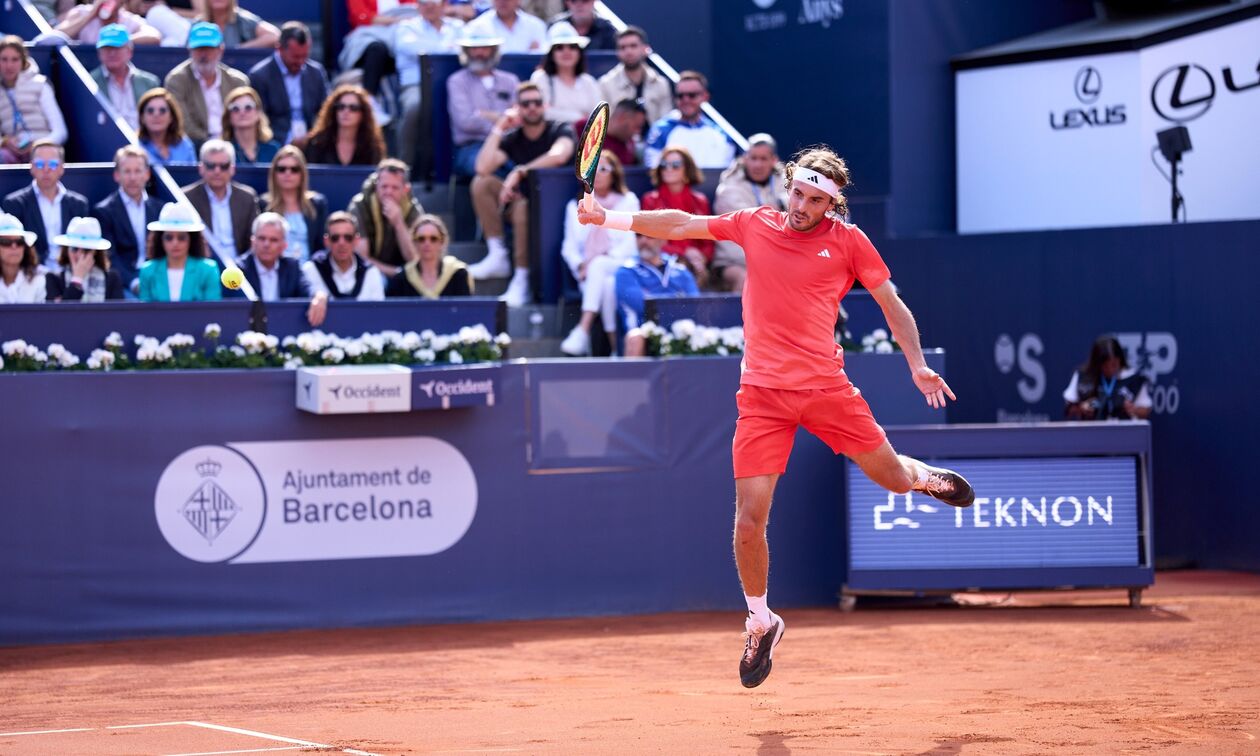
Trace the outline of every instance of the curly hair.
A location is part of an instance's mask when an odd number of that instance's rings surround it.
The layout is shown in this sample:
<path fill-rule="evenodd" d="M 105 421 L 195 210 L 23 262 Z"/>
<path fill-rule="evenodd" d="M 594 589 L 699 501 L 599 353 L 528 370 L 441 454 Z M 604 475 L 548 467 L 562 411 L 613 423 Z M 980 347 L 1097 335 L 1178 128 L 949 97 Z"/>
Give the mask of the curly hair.
<path fill-rule="evenodd" d="M 315 120 L 315 125 L 307 136 L 307 146 L 327 150 L 335 149 L 338 129 L 336 118 L 336 107 L 341 98 L 348 94 L 355 96 L 358 101 L 361 117 L 355 140 L 359 149 L 367 147 L 368 153 L 365 157 L 364 164 L 376 165 L 385 155 L 385 146 L 381 130 L 377 124 L 371 105 L 371 95 L 362 87 L 351 84 L 342 84 L 335 88 L 324 101 Z"/>
<path fill-rule="evenodd" d="M 827 145 L 815 145 L 799 151 L 785 167 L 785 188 L 790 192 L 792 185 L 794 170 L 798 166 L 813 170 L 831 179 L 843 190 L 851 181 L 847 163 Z M 845 218 L 849 211 L 846 198 L 842 194 L 834 200 L 829 212 L 838 218 Z"/>

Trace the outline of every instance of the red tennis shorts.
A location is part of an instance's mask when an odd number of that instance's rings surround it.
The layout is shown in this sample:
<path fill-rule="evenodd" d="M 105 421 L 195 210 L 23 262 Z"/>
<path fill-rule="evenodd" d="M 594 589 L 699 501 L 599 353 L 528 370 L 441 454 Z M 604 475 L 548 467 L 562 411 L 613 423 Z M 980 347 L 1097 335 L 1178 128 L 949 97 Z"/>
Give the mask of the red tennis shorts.
<path fill-rule="evenodd" d="M 851 384 L 836 388 L 805 390 L 782 390 L 742 384 L 736 396 L 739 416 L 733 441 L 734 478 L 740 478 L 785 472 L 798 426 L 802 426 L 825 443 L 837 454 L 851 455 L 873 451 L 885 442 L 886 434 L 876 422 L 859 390 Z"/>

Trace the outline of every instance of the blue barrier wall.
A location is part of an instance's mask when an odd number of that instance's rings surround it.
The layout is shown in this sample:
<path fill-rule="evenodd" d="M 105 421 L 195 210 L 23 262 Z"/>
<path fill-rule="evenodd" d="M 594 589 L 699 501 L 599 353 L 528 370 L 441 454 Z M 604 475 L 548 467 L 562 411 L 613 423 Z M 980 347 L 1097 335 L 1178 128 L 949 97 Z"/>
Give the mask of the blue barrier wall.
<path fill-rule="evenodd" d="M 22 430 L 22 444 L 0 458 L 5 484 L 0 517 L 0 645 L 179 633 L 207 634 L 256 630 L 729 608 L 737 619 L 743 605 L 730 553 L 733 488 L 729 456 L 739 367 L 736 358 L 690 358 L 677 360 L 521 362 L 503 365 L 494 406 L 383 415 L 314 416 L 294 409 L 294 373 L 279 370 L 157 373 L 0 375 L 4 395 L 24 398 L 6 410 L 6 423 Z M 277 453 L 308 474 L 349 462 L 367 443 L 374 458 L 388 458 L 399 444 L 428 444 L 454 462 L 433 470 L 435 491 L 448 473 L 467 464 L 475 481 L 475 515 L 450 548 L 427 556 L 327 559 L 313 546 L 327 526 L 307 523 L 276 562 L 193 561 L 175 550 L 159 524 L 172 517 L 197 548 L 197 535 L 176 511 L 198 482 L 188 479 L 171 507 L 154 505 L 168 467 L 190 449 L 211 459 L 201 475 L 213 477 L 244 454 L 258 475 L 269 476 Z M 818 440 L 802 434 L 780 490 L 769 537 L 776 546 L 773 579 L 777 606 L 829 605 L 843 580 L 842 465 Z M 850 359 L 850 372 L 884 422 L 923 423 L 938 417 L 916 396 L 901 357 L 864 355 Z M 241 487 L 224 476 L 220 493 L 247 503 Z M 435 496 L 433 506 L 440 519 L 454 500 Z M 269 531 L 243 547 L 263 548 Z M 335 492 L 317 491 L 302 498 L 335 497 Z M 435 465 L 434 458 L 420 456 L 415 465 Z"/>
<path fill-rule="evenodd" d="M 1260 222 L 1234 222 L 885 241 L 879 246 L 919 323 L 925 343 L 945 348 L 950 356 L 949 381 L 960 399 L 948 409 L 951 422 L 1062 418 L 1062 394 L 1076 366 L 1085 361 L 1095 336 L 1115 331 L 1155 380 L 1153 417 L 1156 553 L 1166 563 L 1192 562 L 1204 567 L 1260 569 L 1260 552 L 1253 537 L 1260 519 L 1236 482 L 1253 463 L 1258 415 L 1243 389 L 1260 381 L 1260 364 L 1253 357 L 1259 343 L 1247 308 L 1258 269 L 1255 252 Z"/>
<path fill-rule="evenodd" d="M 129 348 L 135 335 L 141 334 L 161 339 L 179 332 L 200 337 L 207 323 L 218 323 L 222 329 L 221 343 L 231 343 L 237 333 L 251 329 L 251 303 L 241 298 L 212 302 L 146 303 L 131 301 L 26 305 L 5 305 L 0 315 L 0 341 L 21 339 L 45 349 L 50 343 L 59 343 L 82 358 L 100 346 L 110 331 L 120 332 Z M 506 306 L 495 298 L 477 297 L 446 300 L 393 299 L 380 302 L 332 301 L 320 330 L 348 337 L 388 330 L 405 331 L 431 329 L 439 334 L 456 333 L 461 327 L 482 324 L 494 334 L 506 330 Z M 266 332 L 281 337 L 313 330 L 306 319 L 307 301 L 291 300 L 266 304 Z"/>

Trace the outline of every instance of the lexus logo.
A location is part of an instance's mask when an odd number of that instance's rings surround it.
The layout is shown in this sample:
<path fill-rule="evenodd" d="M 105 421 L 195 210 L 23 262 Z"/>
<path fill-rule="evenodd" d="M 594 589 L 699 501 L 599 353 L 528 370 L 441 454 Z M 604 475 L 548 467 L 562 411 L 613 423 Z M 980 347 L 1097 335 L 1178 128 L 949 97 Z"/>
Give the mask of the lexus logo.
<path fill-rule="evenodd" d="M 1213 76 L 1204 68 L 1196 64 L 1180 64 L 1164 71 L 1157 77 L 1151 91 L 1151 103 L 1157 114 L 1166 120 L 1178 123 L 1184 123 L 1198 118 L 1209 110 L 1216 94 L 1216 86 Z"/>
<path fill-rule="evenodd" d="M 1101 75 L 1093 66 L 1084 66 L 1076 75 L 1074 86 L 1075 93 L 1079 101 L 1085 104 L 1091 104 L 1098 100 L 1102 87 Z"/>

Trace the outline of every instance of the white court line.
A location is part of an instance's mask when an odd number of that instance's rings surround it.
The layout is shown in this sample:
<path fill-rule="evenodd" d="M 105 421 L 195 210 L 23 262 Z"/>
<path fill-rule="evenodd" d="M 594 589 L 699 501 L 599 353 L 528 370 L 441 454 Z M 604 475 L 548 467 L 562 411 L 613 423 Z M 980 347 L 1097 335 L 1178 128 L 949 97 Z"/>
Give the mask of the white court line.
<path fill-rule="evenodd" d="M 70 729 L 50 730 L 15 732 L 0 733 L 0 737 L 26 736 L 28 735 L 49 734 L 92 731 L 96 728 L 74 728 Z"/>
<path fill-rule="evenodd" d="M 291 751 L 303 749 L 306 746 L 280 746 L 276 747 L 207 752 L 171 754 L 165 756 L 224 756 L 229 754 L 256 753 L 282 751 Z"/>
<path fill-rule="evenodd" d="M 186 726 L 198 727 L 290 744 L 297 747 L 333 750 L 338 747 L 304 740 L 268 734 L 256 731 L 196 721 L 174 721 L 167 722 L 109 726 L 103 728 L 109 730 L 132 729 L 159 727 Z M 94 731 L 99 728 L 75 728 L 71 729 L 49 730 L 0 733 L 0 737 Z M 252 753 L 271 751 L 298 750 L 292 746 L 278 748 L 252 749 L 245 750 L 206 752 L 199 754 L 180 754 L 172 756 L 210 756 L 214 754 Z M 342 753 L 358 756 L 378 756 L 380 755 L 355 749 L 340 749 Z"/>

